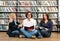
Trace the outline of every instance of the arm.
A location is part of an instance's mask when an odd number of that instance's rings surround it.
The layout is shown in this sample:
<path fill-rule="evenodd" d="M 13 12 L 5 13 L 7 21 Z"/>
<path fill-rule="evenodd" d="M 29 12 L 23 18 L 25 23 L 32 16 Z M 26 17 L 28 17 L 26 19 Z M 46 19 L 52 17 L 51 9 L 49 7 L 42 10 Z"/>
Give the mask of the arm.
<path fill-rule="evenodd" d="M 50 20 L 45 27 L 46 30 L 48 31 L 52 31 L 52 28 L 53 24 Z"/>
<path fill-rule="evenodd" d="M 53 23 L 51 21 L 49 24 L 49 30 L 52 31 Z"/>

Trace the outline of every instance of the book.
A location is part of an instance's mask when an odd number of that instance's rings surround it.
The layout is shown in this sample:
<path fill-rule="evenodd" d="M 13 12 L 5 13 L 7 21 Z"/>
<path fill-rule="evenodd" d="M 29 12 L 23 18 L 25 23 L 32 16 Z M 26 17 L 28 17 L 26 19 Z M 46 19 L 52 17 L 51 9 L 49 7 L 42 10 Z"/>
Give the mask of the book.
<path fill-rule="evenodd" d="M 32 29 L 34 29 L 34 26 L 29 26 L 31 27 L 24 27 L 25 30 Z"/>

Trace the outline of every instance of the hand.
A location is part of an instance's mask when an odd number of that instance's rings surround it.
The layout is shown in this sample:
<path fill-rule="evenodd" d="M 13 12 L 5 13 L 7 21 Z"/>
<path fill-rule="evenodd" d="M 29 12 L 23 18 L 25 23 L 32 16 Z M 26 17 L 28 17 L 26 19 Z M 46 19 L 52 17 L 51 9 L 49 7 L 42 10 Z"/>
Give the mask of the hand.
<path fill-rule="evenodd" d="M 47 30 L 49 29 L 45 28 L 46 31 L 49 31 Z"/>
<path fill-rule="evenodd" d="M 22 27 L 22 24 L 20 24 L 19 23 L 18 28 Z"/>
<path fill-rule="evenodd" d="M 35 29 L 38 29 L 38 26 L 35 26 Z"/>

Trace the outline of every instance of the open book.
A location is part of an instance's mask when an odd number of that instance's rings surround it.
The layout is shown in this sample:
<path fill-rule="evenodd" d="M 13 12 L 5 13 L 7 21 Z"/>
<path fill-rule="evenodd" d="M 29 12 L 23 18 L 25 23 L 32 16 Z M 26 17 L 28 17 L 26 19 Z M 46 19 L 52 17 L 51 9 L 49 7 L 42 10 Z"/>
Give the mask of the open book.
<path fill-rule="evenodd" d="M 25 30 L 32 29 L 34 29 L 34 26 L 29 26 L 31 27 L 24 27 Z"/>

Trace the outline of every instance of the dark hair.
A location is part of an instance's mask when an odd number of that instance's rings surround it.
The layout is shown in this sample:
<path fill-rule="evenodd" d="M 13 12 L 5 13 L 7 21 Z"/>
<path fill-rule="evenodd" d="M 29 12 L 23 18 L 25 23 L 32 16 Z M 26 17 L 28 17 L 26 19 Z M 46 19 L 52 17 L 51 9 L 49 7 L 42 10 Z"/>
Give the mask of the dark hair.
<path fill-rule="evenodd" d="M 47 17 L 47 20 L 51 20 L 49 18 L 49 15 L 46 13 L 45 13 Z M 44 17 L 44 13 L 43 16 L 43 20 L 45 20 Z"/>
<path fill-rule="evenodd" d="M 46 13 L 44 13 L 43 16 L 43 18 L 41 22 L 44 23 L 45 23 L 44 20 L 45 22 L 44 15 L 45 14 L 46 14 L 48 22 L 49 21 L 51 21 L 51 19 L 50 19 L 48 14 Z"/>
<path fill-rule="evenodd" d="M 25 13 L 27 14 L 25 15 L 27 19 L 28 12 L 29 13 L 31 13 L 31 19 L 33 17 L 32 14 L 33 13 L 29 11 Z"/>

